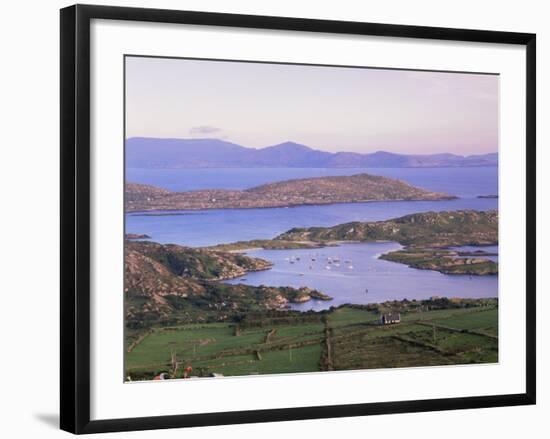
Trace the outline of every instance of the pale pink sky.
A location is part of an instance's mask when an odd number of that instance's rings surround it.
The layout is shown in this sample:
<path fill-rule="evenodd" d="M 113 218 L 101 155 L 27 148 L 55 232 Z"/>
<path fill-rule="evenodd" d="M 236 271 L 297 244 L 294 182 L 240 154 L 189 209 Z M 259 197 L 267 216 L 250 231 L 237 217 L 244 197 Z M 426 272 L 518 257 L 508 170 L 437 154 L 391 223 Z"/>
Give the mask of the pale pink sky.
<path fill-rule="evenodd" d="M 126 137 L 222 138 L 248 147 L 264 147 L 289 140 L 327 151 L 371 152 L 381 150 L 413 154 L 450 152 L 465 155 L 498 151 L 498 98 L 499 78 L 495 75 L 427 72 L 397 70 L 347 68 L 173 59 L 126 57 Z"/>

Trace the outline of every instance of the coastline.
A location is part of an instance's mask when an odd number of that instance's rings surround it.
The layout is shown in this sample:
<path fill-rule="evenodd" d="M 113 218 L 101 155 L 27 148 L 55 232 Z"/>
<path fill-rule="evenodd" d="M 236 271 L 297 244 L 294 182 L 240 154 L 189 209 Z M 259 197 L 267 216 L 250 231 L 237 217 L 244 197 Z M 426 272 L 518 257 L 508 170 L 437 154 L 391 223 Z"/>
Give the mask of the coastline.
<path fill-rule="evenodd" d="M 197 212 L 205 211 L 226 210 L 241 210 L 264 209 L 287 209 L 304 207 L 309 206 L 313 207 L 320 206 L 351 204 L 381 203 L 384 202 L 426 202 L 459 200 L 461 197 L 450 195 L 448 196 L 435 199 L 424 199 L 420 198 L 408 199 L 404 198 L 400 199 L 375 199 L 355 201 L 344 201 L 320 203 L 319 202 L 311 203 L 289 204 L 284 205 L 262 206 L 238 207 L 220 207 L 216 206 L 210 207 L 176 209 L 172 208 L 161 209 L 157 208 L 145 209 L 138 209 L 134 210 L 126 208 L 124 213 L 129 215 L 140 214 L 148 214 L 147 216 L 166 216 L 174 215 L 174 216 L 195 214 Z M 159 212 L 158 215 L 155 215 L 154 212 Z"/>

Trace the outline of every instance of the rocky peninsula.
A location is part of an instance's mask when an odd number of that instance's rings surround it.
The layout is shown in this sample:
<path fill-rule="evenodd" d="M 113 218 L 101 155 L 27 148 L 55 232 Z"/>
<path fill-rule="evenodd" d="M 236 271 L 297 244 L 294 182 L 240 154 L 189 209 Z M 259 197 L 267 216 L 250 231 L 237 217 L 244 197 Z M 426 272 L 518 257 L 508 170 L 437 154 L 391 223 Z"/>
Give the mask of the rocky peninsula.
<path fill-rule="evenodd" d="M 310 288 L 276 287 L 223 284 L 221 280 L 240 277 L 251 271 L 265 270 L 271 268 L 271 263 L 262 259 L 249 257 L 241 254 L 193 248 L 170 244 L 164 245 L 153 242 L 125 241 L 125 300 L 126 320 L 129 328 L 137 329 L 160 323 L 224 321 L 242 313 L 287 309 L 290 303 L 302 303 L 311 300 L 331 300 L 332 297 Z"/>

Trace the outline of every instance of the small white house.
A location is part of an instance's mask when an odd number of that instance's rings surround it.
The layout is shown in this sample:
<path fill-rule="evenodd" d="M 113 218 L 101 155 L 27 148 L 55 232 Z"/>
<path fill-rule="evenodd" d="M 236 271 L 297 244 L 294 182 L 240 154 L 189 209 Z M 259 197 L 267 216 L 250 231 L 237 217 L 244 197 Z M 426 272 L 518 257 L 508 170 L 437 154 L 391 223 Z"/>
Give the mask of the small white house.
<path fill-rule="evenodd" d="M 400 314 L 399 312 L 396 312 L 392 313 L 382 314 L 379 321 L 381 325 L 385 325 L 392 324 L 400 323 L 401 317 L 400 319 Z"/>

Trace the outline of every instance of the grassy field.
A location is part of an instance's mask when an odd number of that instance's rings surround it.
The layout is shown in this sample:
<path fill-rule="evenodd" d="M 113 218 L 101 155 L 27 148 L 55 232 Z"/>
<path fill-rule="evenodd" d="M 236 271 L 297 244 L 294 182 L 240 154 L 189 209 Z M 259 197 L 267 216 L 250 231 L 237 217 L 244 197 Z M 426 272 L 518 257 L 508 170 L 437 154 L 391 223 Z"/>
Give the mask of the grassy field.
<path fill-rule="evenodd" d="M 494 323 L 498 321 L 498 309 L 491 309 L 474 313 L 469 313 L 465 315 L 456 314 L 452 317 L 445 319 L 440 319 L 434 320 L 434 323 L 452 327 L 474 330 L 493 335 L 498 335 L 498 326 Z"/>
<path fill-rule="evenodd" d="M 378 313 L 362 308 L 344 306 L 324 314 L 315 315 L 307 321 L 293 321 L 288 318 L 279 323 L 266 319 L 267 324 L 238 329 L 235 323 L 210 323 L 151 329 L 126 355 L 126 374 L 133 380 L 147 380 L 162 372 L 171 373 L 174 378 L 181 378 L 184 367 L 192 366 L 192 376 L 207 376 L 213 372 L 228 376 L 258 374 L 309 372 L 325 370 L 342 370 L 498 362 L 498 308 L 485 306 L 402 313 L 402 323 L 384 326 L 378 325 Z M 175 356 L 180 367 L 174 374 L 171 361 Z"/>

